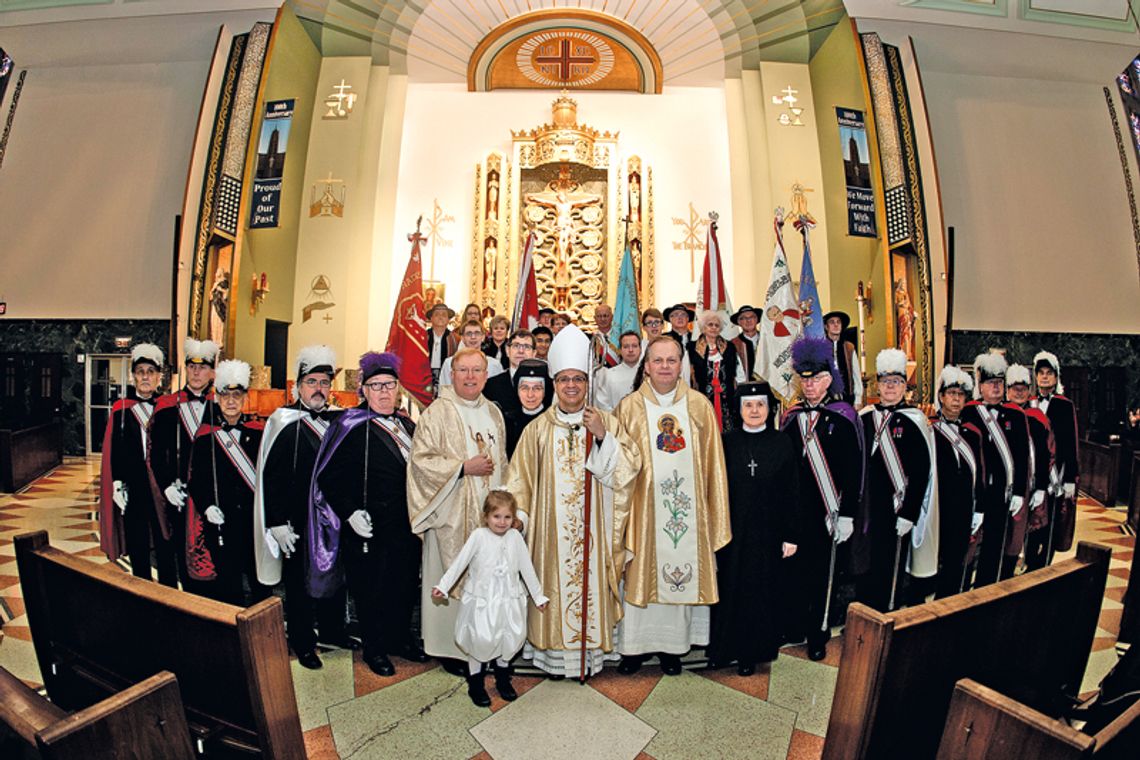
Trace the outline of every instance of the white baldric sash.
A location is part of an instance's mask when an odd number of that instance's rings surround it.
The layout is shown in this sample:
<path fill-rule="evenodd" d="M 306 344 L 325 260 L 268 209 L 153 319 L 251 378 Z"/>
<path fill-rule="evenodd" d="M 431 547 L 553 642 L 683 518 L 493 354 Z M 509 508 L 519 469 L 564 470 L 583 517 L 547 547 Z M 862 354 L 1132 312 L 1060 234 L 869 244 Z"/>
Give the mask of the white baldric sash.
<path fill-rule="evenodd" d="M 872 450 L 872 456 L 878 449 L 881 455 L 894 490 L 893 501 L 893 509 L 896 514 L 903 505 L 908 480 L 893 438 L 888 429 L 893 413 L 892 411 L 873 408 L 872 413 L 875 424 L 875 434 Z"/>
<path fill-rule="evenodd" d="M 195 438 L 200 427 L 205 406 L 205 402 L 199 401 L 191 401 L 189 402 L 180 402 L 178 406 L 181 420 L 188 435 L 191 439 Z"/>
<path fill-rule="evenodd" d="M 820 414 L 819 410 L 809 410 L 798 415 L 798 421 L 804 446 L 804 455 L 807 459 L 827 511 L 825 521 L 829 534 L 834 534 L 840 508 L 840 496 L 830 472 L 828 464 L 815 430 Z"/>
<path fill-rule="evenodd" d="M 694 465 L 692 446 L 696 438 L 690 424 L 686 397 L 682 394 L 682 400 L 669 406 L 659 406 L 648 399 L 644 400 L 651 443 L 654 496 L 654 515 L 658 600 L 661 604 L 697 604 L 700 586 L 698 551 Z M 673 437 L 669 442 L 656 435 L 655 430 L 664 435 L 662 422 L 670 416 L 673 420 Z"/>
<path fill-rule="evenodd" d="M 301 419 L 302 423 L 305 425 L 322 441 L 329 428 L 330 424 L 328 420 L 320 417 L 314 417 L 309 414 L 305 414 Z"/>
<path fill-rule="evenodd" d="M 977 466 L 976 459 L 972 450 L 969 445 L 961 435 L 955 425 L 943 419 L 938 419 L 933 426 L 950 444 L 958 462 L 965 460 L 971 472 L 972 482 L 976 485 Z"/>
<path fill-rule="evenodd" d="M 1012 454 L 1007 440 L 998 422 L 997 412 L 984 405 L 978 405 L 979 415 L 997 449 L 1002 460 L 1006 476 L 1005 500 L 1008 501 L 1012 493 L 1014 476 L 1014 467 Z"/>
<path fill-rule="evenodd" d="M 215 435 L 223 450 L 252 492 L 256 486 L 256 470 L 254 464 L 240 444 L 241 431 L 240 427 L 229 430 L 215 430 Z"/>
<path fill-rule="evenodd" d="M 405 462 L 407 461 L 410 456 L 412 445 L 412 440 L 402 425 L 393 418 L 379 417 L 375 417 L 371 420 L 377 427 L 386 433 L 393 439 Z M 325 424 L 327 429 L 327 421 Z"/>
<path fill-rule="evenodd" d="M 146 452 L 148 445 L 148 424 L 153 414 L 153 406 L 146 403 L 136 403 L 130 408 L 135 417 L 139 425 L 143 451 Z"/>

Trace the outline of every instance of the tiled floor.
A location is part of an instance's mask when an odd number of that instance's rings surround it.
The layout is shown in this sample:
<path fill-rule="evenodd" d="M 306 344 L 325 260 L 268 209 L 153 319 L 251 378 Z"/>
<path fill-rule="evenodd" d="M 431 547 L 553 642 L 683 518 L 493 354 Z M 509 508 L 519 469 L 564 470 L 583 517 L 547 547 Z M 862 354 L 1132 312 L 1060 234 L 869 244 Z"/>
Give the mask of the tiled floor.
<path fill-rule="evenodd" d="M 490 678 L 487 687 L 494 700 L 490 710 L 472 706 L 462 681 L 430 663 L 421 665 L 394 659 L 398 674 L 390 678 L 375 676 L 356 656 L 343 651 L 325 654 L 323 670 L 309 671 L 292 664 L 306 746 L 311 759 L 409 757 L 506 759 L 580 757 L 650 760 L 714 755 L 724 758 L 819 758 L 836 679 L 839 647 L 833 644 L 824 663 L 809 662 L 803 647 L 786 648 L 770 667 L 760 668 L 754 677 L 739 677 L 732 668 L 720 671 L 688 670 L 678 677 L 663 677 L 652 664 L 635 676 L 624 677 L 609 669 L 584 686 L 523 676 L 514 677 L 521 699 L 509 704 L 497 697 Z M 48 529 L 53 545 L 100 563 L 107 561 L 98 549 L 96 511 L 98 460 L 74 459 L 17 495 L 0 495 L 0 620 L 4 620 L 0 664 L 34 686 L 40 681 L 20 593 L 12 536 L 33 529 Z M 1108 544 L 1114 551 L 1099 625 L 1081 691 L 1092 690 L 1117 660 L 1115 645 L 1135 539 L 1122 531 L 1123 513 L 1082 498 L 1076 538 Z M 537 724 L 556 727 L 537 740 L 532 728 Z"/>

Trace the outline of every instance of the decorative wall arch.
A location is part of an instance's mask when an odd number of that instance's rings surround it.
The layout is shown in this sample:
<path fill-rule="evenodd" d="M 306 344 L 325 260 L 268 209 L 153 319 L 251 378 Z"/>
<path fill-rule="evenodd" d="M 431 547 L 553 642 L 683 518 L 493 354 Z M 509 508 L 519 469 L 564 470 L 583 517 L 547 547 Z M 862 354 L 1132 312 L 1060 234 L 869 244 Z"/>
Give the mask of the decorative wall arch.
<path fill-rule="evenodd" d="M 632 90 L 647 93 L 661 93 L 663 70 L 661 59 L 651 42 L 634 27 L 615 17 L 589 9 L 551 8 L 533 11 L 507 20 L 493 29 L 481 40 L 472 53 L 467 67 L 467 82 L 469 91 L 484 91 L 503 88 Z"/>

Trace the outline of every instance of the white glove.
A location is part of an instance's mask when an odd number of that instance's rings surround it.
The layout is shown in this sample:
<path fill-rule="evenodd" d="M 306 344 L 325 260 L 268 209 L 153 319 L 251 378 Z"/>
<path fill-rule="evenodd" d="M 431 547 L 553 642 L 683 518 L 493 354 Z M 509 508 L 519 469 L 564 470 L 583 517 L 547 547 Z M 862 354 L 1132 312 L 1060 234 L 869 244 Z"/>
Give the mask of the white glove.
<path fill-rule="evenodd" d="M 914 522 L 902 517 L 898 517 L 896 521 L 896 531 L 898 536 L 902 537 L 908 534 L 914 528 Z"/>
<path fill-rule="evenodd" d="M 836 543 L 842 543 L 850 538 L 854 531 L 854 521 L 852 517 L 839 517 L 837 521 L 836 531 L 837 535 Z"/>
<path fill-rule="evenodd" d="M 113 482 L 112 500 L 119 508 L 124 514 L 128 503 L 128 493 L 124 483 L 118 479 Z"/>
<path fill-rule="evenodd" d="M 1075 498 L 1076 494 L 1076 487 L 1075 483 L 1063 483 L 1063 494 L 1064 498 L 1070 500 Z"/>
<path fill-rule="evenodd" d="M 367 512 L 363 510 L 357 510 L 350 515 L 348 519 L 348 523 L 355 533 L 362 538 L 371 539 L 373 534 L 371 518 Z"/>
<path fill-rule="evenodd" d="M 983 524 L 984 520 L 984 514 L 976 512 L 972 514 L 971 531 L 971 535 L 976 534 Z"/>
<path fill-rule="evenodd" d="M 1009 508 L 1011 516 L 1016 517 L 1020 512 L 1024 503 L 1024 498 L 1020 496 L 1013 496 L 1010 501 Z"/>
<path fill-rule="evenodd" d="M 219 526 L 223 525 L 225 521 L 224 514 L 217 506 L 211 505 L 205 509 L 205 518 L 212 524 Z"/>
<path fill-rule="evenodd" d="M 1037 490 L 1032 495 L 1030 501 L 1030 508 L 1034 509 L 1039 506 L 1044 502 L 1046 494 L 1043 490 Z"/>
<path fill-rule="evenodd" d="M 186 501 L 185 488 L 180 479 L 176 479 L 172 484 L 165 489 L 164 493 L 169 503 L 181 509 L 185 504 Z"/>
<path fill-rule="evenodd" d="M 274 540 L 287 557 L 291 555 L 295 550 L 296 543 L 299 537 L 293 530 L 291 525 L 286 524 L 272 527 L 268 530 Z"/>

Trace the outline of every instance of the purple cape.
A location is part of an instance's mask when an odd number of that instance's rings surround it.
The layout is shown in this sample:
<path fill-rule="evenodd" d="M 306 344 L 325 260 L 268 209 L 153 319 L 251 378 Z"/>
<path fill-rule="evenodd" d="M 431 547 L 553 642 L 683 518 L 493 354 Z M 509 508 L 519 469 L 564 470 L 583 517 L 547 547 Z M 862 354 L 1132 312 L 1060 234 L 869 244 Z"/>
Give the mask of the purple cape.
<path fill-rule="evenodd" d="M 341 520 L 325 498 L 319 487 L 319 477 L 348 433 L 373 416 L 369 409 L 360 407 L 347 410 L 333 421 L 323 439 L 317 456 L 309 495 L 307 557 L 306 577 L 308 592 L 312 598 L 329 598 L 344 584 L 344 571 L 339 559 Z"/>

